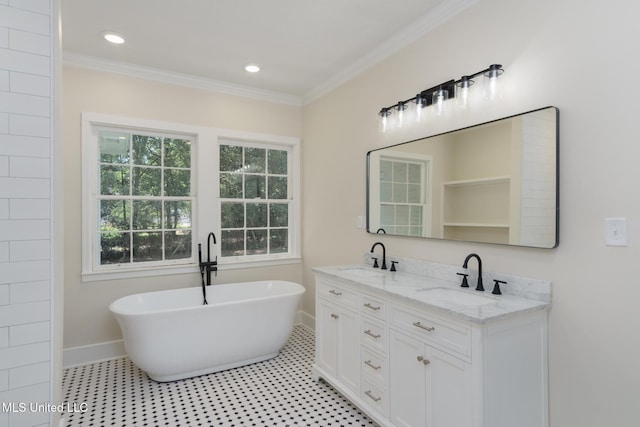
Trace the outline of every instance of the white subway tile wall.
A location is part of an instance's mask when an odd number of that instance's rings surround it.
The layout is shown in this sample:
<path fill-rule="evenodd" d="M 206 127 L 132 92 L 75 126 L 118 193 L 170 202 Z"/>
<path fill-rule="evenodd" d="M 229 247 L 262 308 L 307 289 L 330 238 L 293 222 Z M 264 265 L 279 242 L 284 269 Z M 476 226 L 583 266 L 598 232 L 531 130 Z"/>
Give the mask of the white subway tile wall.
<path fill-rule="evenodd" d="M 0 401 L 20 403 L 49 403 L 51 398 L 51 242 L 52 238 L 51 207 L 52 172 L 51 168 L 52 138 L 52 75 L 53 27 L 52 20 L 53 0 L 0 0 Z M 46 412 L 16 411 L 0 411 L 0 426 L 38 426 L 48 424 L 50 414 Z"/>

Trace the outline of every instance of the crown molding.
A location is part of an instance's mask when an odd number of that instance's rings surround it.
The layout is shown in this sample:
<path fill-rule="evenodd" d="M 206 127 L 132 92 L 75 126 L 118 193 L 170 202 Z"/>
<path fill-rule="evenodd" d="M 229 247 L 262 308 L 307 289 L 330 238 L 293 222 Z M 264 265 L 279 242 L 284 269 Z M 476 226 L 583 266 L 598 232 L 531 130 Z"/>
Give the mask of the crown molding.
<path fill-rule="evenodd" d="M 326 94 L 360 74 L 428 33 L 480 0 L 448 0 L 440 4 L 427 14 L 391 37 L 381 44 L 375 49 L 357 60 L 327 81 L 303 95 L 302 100 L 303 105 L 310 103 Z"/>
<path fill-rule="evenodd" d="M 118 62 L 81 54 L 65 51 L 62 56 L 64 65 L 114 73 L 169 84 L 182 86 L 254 99 L 264 101 L 302 107 L 302 98 L 298 96 L 246 86 L 180 73 L 126 63 Z"/>

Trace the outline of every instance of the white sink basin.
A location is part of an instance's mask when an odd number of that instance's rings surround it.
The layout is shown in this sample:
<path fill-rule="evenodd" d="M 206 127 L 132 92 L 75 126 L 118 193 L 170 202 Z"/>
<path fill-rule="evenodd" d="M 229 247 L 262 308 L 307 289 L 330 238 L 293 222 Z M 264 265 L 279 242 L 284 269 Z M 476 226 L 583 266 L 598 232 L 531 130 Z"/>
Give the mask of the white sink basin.
<path fill-rule="evenodd" d="M 375 277 L 379 277 L 383 275 L 381 272 L 366 268 L 362 267 L 354 267 L 348 268 L 341 269 L 341 272 L 354 276 L 364 278 Z"/>
<path fill-rule="evenodd" d="M 416 290 L 421 294 L 420 299 L 436 302 L 441 302 L 461 305 L 473 307 L 491 303 L 495 303 L 498 300 L 492 297 L 449 288 L 428 288 Z"/>

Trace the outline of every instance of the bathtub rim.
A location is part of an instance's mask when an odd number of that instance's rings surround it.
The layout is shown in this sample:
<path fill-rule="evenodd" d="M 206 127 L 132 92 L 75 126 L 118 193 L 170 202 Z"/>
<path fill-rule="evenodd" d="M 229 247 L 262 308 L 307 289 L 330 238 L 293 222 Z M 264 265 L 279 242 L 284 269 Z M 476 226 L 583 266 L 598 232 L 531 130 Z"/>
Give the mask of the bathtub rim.
<path fill-rule="evenodd" d="M 295 282 L 284 280 L 260 280 L 256 281 L 227 283 L 225 284 L 211 285 L 211 287 L 229 287 L 261 283 L 284 283 L 296 286 L 293 290 L 272 295 L 253 297 L 223 302 L 209 302 L 207 305 L 201 304 L 183 307 L 156 309 L 150 309 L 142 311 L 126 311 L 115 308 L 118 302 L 127 298 L 132 298 L 141 295 L 159 293 L 167 293 L 192 289 L 200 289 L 200 286 L 192 286 L 155 291 L 141 292 L 124 296 L 117 299 L 108 306 L 110 312 L 119 316 L 145 316 L 163 313 L 167 313 L 207 309 L 253 302 L 300 295 L 306 293 L 306 288 L 300 284 Z"/>

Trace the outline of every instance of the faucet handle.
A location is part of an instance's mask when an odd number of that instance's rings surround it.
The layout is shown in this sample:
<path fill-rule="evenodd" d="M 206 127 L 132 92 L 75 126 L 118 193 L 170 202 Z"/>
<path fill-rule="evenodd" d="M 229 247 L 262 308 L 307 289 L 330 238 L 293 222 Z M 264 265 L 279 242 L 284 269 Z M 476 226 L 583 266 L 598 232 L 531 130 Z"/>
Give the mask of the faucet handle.
<path fill-rule="evenodd" d="M 374 257 L 372 257 L 373 261 L 374 259 L 373 268 L 379 268 L 378 262 L 378 258 Z"/>
<path fill-rule="evenodd" d="M 461 287 L 468 288 L 469 286 L 467 278 L 468 278 L 468 274 L 464 273 L 457 273 L 457 275 L 462 276 L 462 282 L 460 286 Z"/>
<path fill-rule="evenodd" d="M 505 284 L 508 282 L 494 279 L 494 287 L 492 293 L 493 294 L 497 295 L 501 295 L 502 293 L 500 289 L 499 284 Z"/>
<path fill-rule="evenodd" d="M 391 261 L 391 266 L 390 271 L 394 272 L 397 271 L 395 265 L 398 264 L 398 261 Z"/>

